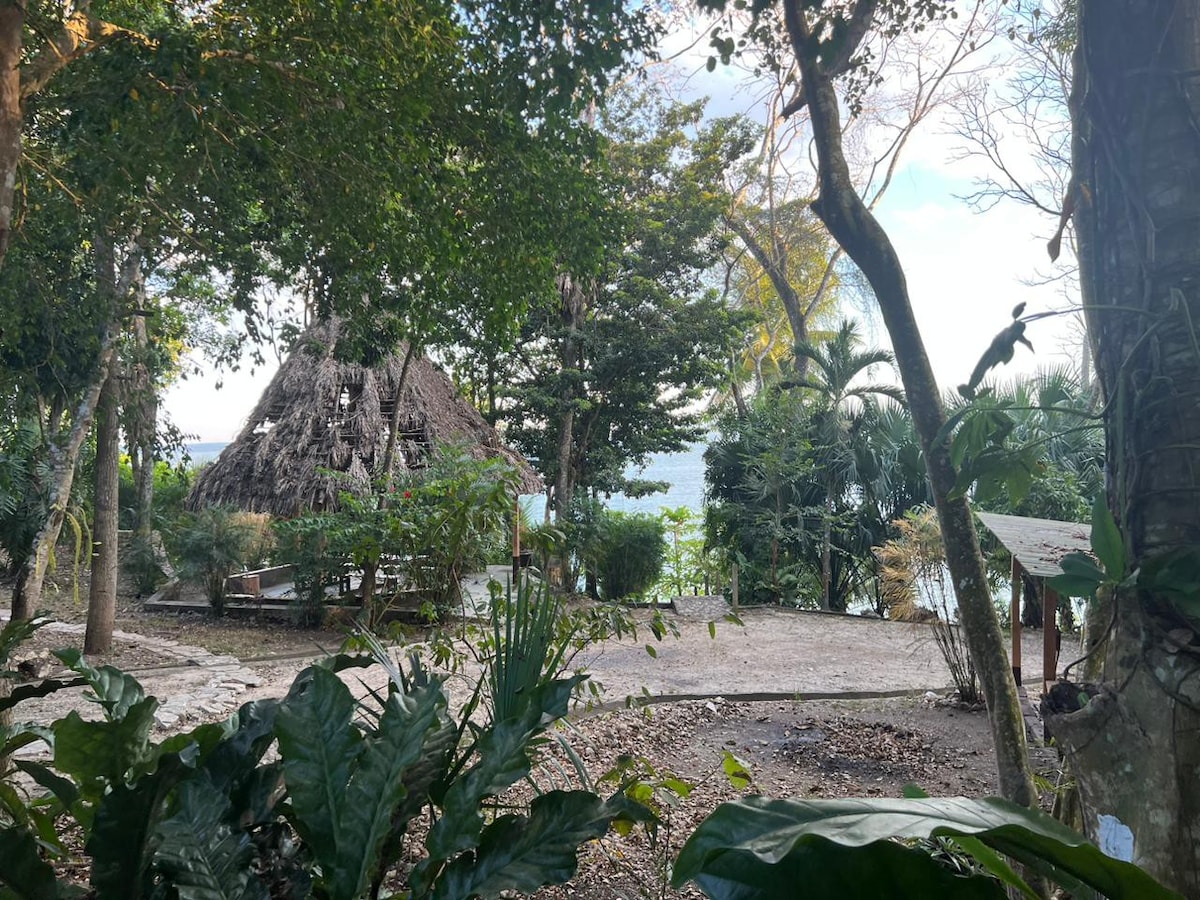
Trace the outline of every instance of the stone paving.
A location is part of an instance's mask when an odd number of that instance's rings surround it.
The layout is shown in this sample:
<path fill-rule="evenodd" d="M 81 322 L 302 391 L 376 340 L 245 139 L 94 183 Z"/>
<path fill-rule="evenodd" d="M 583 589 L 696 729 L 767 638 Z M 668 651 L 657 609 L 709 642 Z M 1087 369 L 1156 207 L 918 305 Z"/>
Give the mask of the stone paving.
<path fill-rule="evenodd" d="M 116 630 L 113 635 L 115 639 L 141 646 L 162 658 L 164 662 L 152 669 L 132 673 L 145 683 L 149 674 L 154 680 L 153 694 L 161 701 L 155 715 L 156 723 L 160 730 L 169 730 L 190 719 L 228 714 L 240 705 L 240 695 L 249 687 L 259 686 L 261 677 L 234 657 L 216 655 L 203 648 L 184 644 L 169 639 Z M 82 639 L 86 625 L 51 622 L 43 626 L 45 632 L 69 635 Z"/>

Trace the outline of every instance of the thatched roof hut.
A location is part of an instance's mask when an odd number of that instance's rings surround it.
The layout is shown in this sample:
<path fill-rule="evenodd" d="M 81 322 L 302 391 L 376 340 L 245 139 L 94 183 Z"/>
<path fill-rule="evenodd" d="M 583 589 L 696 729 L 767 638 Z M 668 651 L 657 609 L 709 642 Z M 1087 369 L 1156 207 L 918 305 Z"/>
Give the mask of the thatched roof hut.
<path fill-rule="evenodd" d="M 335 507 L 340 491 L 368 492 L 372 477 L 382 463 L 406 347 L 371 367 L 338 359 L 334 351 L 338 334 L 337 323 L 319 323 L 306 331 L 264 392 L 239 436 L 199 475 L 186 501 L 189 509 L 221 504 L 282 517 Z M 434 446 L 460 443 L 476 458 L 502 457 L 518 467 L 523 494 L 542 491 L 541 479 L 517 451 L 505 445 L 477 410 L 460 397 L 450 379 L 426 357 L 413 357 L 402 390 L 394 469 L 419 468 Z"/>

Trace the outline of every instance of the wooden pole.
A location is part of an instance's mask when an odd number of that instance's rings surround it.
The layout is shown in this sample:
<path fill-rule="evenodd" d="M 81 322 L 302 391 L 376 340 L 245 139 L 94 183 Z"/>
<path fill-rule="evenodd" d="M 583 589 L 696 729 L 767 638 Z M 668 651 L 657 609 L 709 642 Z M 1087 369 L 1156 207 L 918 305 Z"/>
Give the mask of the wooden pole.
<path fill-rule="evenodd" d="M 1057 635 L 1056 614 L 1059 599 L 1057 593 L 1048 587 L 1044 586 L 1043 595 L 1043 671 L 1044 689 L 1048 690 L 1049 685 L 1057 680 L 1056 672 L 1057 656 Z"/>
<path fill-rule="evenodd" d="M 739 569 L 738 565 L 735 561 L 732 566 L 731 584 L 732 604 L 732 608 L 735 613 L 739 610 Z"/>
<path fill-rule="evenodd" d="M 520 541 L 521 513 L 520 496 L 519 491 L 515 494 L 514 505 L 514 516 L 512 546 L 512 577 L 513 585 L 517 586 L 520 569 Z"/>
<path fill-rule="evenodd" d="M 1022 628 L 1020 604 L 1022 589 L 1022 576 L 1023 568 L 1014 554 L 1011 561 L 1011 623 L 1012 645 L 1010 661 L 1015 681 L 1019 689 L 1022 681 Z"/>

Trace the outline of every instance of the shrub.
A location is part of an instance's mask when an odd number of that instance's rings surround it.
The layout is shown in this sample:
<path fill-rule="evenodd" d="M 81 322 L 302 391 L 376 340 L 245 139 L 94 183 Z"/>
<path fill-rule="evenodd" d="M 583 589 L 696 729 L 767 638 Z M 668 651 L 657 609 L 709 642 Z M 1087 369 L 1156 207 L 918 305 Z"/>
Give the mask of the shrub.
<path fill-rule="evenodd" d="M 507 534 L 517 478 L 516 469 L 501 459 L 476 460 L 454 447 L 441 449 L 426 469 L 405 472 L 384 495 L 375 492 L 363 497 L 343 492 L 336 511 L 311 514 L 276 525 L 280 561 L 295 565 L 297 590 L 310 610 L 319 610 L 328 587 L 339 581 L 348 566 L 372 573 L 385 562 L 406 593 L 423 598 L 434 619 L 440 617 L 460 602 L 460 577 L 486 564 L 489 542 L 499 541 Z M 364 625 L 374 628 L 379 623 L 393 597 L 379 591 L 365 602 Z"/>
<path fill-rule="evenodd" d="M 268 517 L 258 514 L 249 514 L 223 507 L 211 507 L 198 512 L 184 514 L 180 519 L 176 534 L 176 542 L 181 559 L 180 574 L 183 579 L 201 584 L 216 616 L 223 616 L 225 580 L 234 572 L 261 563 L 269 543 Z"/>
<path fill-rule="evenodd" d="M 660 577 L 666 556 L 665 530 L 662 520 L 652 515 L 605 511 L 601 516 L 593 559 L 594 568 L 602 595 L 607 600 L 619 600 L 644 595 Z"/>
<path fill-rule="evenodd" d="M 186 467 L 182 464 L 174 466 L 162 459 L 155 463 L 153 478 L 153 511 L 156 528 L 175 522 L 184 511 L 184 502 L 199 467 Z M 118 500 L 122 528 L 133 528 L 136 500 L 132 468 L 128 455 L 122 455 L 119 466 Z"/>
<path fill-rule="evenodd" d="M 565 881 L 575 873 L 578 846 L 603 835 L 614 821 L 652 821 L 649 811 L 619 791 L 607 800 L 586 789 L 540 792 L 528 806 L 498 805 L 496 797 L 532 772 L 531 754 L 555 721 L 565 716 L 573 689 L 587 676 L 553 678 L 545 669 L 531 675 L 528 690 L 514 693 L 504 715 L 480 716 L 476 691 L 455 720 L 440 680 L 413 664 L 407 673 L 395 665 L 378 643 L 365 636 L 372 658 L 337 656 L 301 671 L 285 699 L 249 702 L 225 722 L 206 724 L 157 744 L 151 740 L 157 703 L 133 677 L 107 666 L 93 669 L 73 650 L 58 654 L 78 678 L 16 688 L 0 709 L 62 687 L 86 684 L 103 717 L 87 721 L 74 712 L 45 729 L 18 729 L 0 734 L 0 752 L 42 740 L 54 745 L 53 761 L 15 763 L 38 796 L 27 801 L 5 770 L 0 792 L 0 895 L 47 899 L 83 893 L 60 881 L 46 857 L 68 859 L 82 847 L 91 864 L 91 894 L 99 900 L 145 900 L 152 897 L 317 897 L 339 900 L 384 896 L 420 898 L 499 897 Z M 388 668 L 389 687 L 358 701 L 336 671 L 374 663 Z M 28 622 L 0 630 L 0 670 L 12 644 L 28 636 Z M 405 864 L 411 840 L 424 840 L 420 861 L 410 871 Z M 409 828 L 424 810 L 432 825 L 415 839 Z M 387 881 L 402 882 L 400 894 L 381 891 Z"/>
<path fill-rule="evenodd" d="M 123 549 L 120 562 L 124 571 L 132 580 L 139 595 L 148 595 L 153 593 L 162 582 L 164 574 L 160 565 L 154 543 L 145 536 L 133 534 Z"/>
<path fill-rule="evenodd" d="M 876 549 L 880 564 L 881 596 L 889 618 L 919 622 L 928 622 L 961 699 L 972 704 L 980 699 L 978 679 L 963 635 L 954 621 L 957 609 L 949 579 L 936 511 L 928 507 L 911 512 L 894 523 L 899 536 Z"/>

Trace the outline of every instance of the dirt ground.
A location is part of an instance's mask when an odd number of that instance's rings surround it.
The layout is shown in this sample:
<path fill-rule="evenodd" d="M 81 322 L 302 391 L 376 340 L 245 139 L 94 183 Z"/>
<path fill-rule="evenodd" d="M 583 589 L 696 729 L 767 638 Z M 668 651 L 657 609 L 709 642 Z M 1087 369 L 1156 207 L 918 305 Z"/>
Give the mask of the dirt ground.
<path fill-rule="evenodd" d="M 959 706 L 948 698 L 950 678 L 927 626 L 772 609 L 749 609 L 741 612 L 743 626 L 720 620 L 710 636 L 711 609 L 688 615 L 668 614 L 679 633 L 657 642 L 644 627 L 636 640 L 609 641 L 590 648 L 574 661 L 604 686 L 605 709 L 579 709 L 560 733 L 596 779 L 627 755 L 637 760 L 650 782 L 673 775 L 695 786 L 686 799 L 661 796 L 666 823 L 656 844 L 639 832 L 626 838 L 611 836 L 584 849 L 579 875 L 570 885 L 543 891 L 539 896 L 565 898 L 699 897 L 694 891 L 665 890 L 666 864 L 698 822 L 720 802 L 746 792 L 792 797 L 895 796 L 910 782 L 935 795 L 983 795 L 996 792 L 992 745 L 985 712 Z M 123 602 L 117 626 L 127 632 L 104 660 L 134 671 L 149 692 L 163 701 L 186 699 L 204 680 L 204 669 L 187 659 L 188 649 L 167 652 L 141 637 L 170 639 L 239 657 L 260 683 L 239 689 L 237 701 L 282 696 L 295 676 L 314 656 L 337 648 L 341 634 L 297 629 L 274 623 L 218 623 L 204 617 L 145 617 L 131 598 Z M 66 692 L 21 708 L 21 719 L 47 722 L 85 704 L 79 691 Z M 754 785 L 739 793 L 720 771 L 724 752 L 732 752 L 750 771 Z M 359 695 L 384 684 L 383 672 L 359 669 L 345 677 Z M 561 773 L 574 770 L 564 756 L 559 766 L 546 759 L 534 776 L 545 787 L 560 786 Z M 1026 632 L 1023 652 L 1028 673 L 1040 672 L 1041 634 Z M 57 629 L 39 632 L 39 647 L 79 644 L 83 638 Z M 225 715 L 196 705 L 179 723 L 179 729 Z M 470 671 L 448 681 L 452 703 L 469 693 Z M 640 709 L 623 708 L 625 699 L 648 693 L 665 700 Z M 60 606 L 52 610 L 59 619 L 80 619 Z M 1074 658 L 1074 646 L 1066 641 L 1063 662 Z"/>

